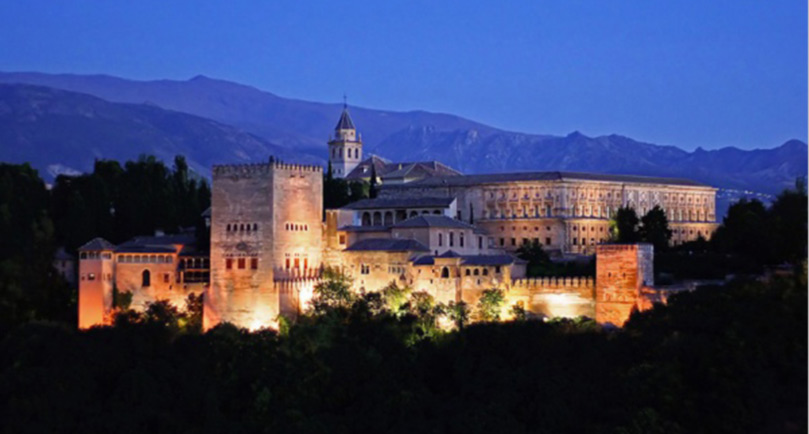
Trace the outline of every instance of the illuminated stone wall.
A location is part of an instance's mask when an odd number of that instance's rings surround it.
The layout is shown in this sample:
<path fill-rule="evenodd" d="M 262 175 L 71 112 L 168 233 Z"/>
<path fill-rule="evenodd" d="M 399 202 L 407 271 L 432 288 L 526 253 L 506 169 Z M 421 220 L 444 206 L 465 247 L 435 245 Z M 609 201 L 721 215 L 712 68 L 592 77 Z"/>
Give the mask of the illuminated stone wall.
<path fill-rule="evenodd" d="M 517 249 L 524 239 L 538 239 L 546 249 L 572 253 L 593 254 L 597 243 L 607 240 L 609 219 L 622 206 L 632 207 L 640 217 L 657 205 L 665 211 L 674 233 L 671 242 L 677 244 L 697 239 L 700 235 L 709 240 L 716 227 L 715 188 L 700 186 L 592 180 L 549 180 L 497 182 L 465 186 L 389 186 L 381 190 L 380 197 L 456 197 L 459 217 L 464 221 L 471 221 L 487 230 L 493 246 L 513 251 Z"/>
<path fill-rule="evenodd" d="M 93 257 L 88 259 L 84 258 L 79 261 L 79 279 L 78 326 L 83 329 L 98 325 L 104 325 L 112 308 L 114 268 L 114 264 L 111 251 L 103 251 L 101 252 L 86 252 Z"/>
<path fill-rule="evenodd" d="M 280 293 L 275 280 L 287 280 L 319 275 L 323 251 L 322 196 L 322 167 L 271 162 L 266 164 L 227 166 L 213 166 L 211 238 L 211 285 L 206 293 L 203 326 L 206 330 L 221 322 L 230 322 L 238 326 L 253 329 L 274 325 L 279 314 L 296 314 L 298 301 Z"/>
<path fill-rule="evenodd" d="M 520 301 L 526 311 L 538 316 L 551 317 L 569 317 L 586 316 L 591 318 L 595 317 L 595 285 L 592 278 L 578 277 L 548 277 L 544 278 L 537 278 L 515 279 L 506 295 L 506 301 L 504 308 L 509 308 Z"/>
<path fill-rule="evenodd" d="M 596 276 L 596 321 L 605 324 L 610 323 L 618 326 L 622 326 L 633 310 L 637 310 L 639 305 L 638 300 L 643 289 L 654 285 L 653 276 L 653 246 L 649 244 L 634 244 L 630 245 L 605 245 L 597 247 Z"/>

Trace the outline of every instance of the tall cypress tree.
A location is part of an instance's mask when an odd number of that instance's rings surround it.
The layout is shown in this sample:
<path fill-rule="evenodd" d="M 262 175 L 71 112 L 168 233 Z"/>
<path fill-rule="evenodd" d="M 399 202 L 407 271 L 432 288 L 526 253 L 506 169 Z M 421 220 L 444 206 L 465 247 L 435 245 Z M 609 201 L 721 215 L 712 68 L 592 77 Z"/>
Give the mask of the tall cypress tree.
<path fill-rule="evenodd" d="M 377 177 L 375 167 L 372 163 L 371 168 L 372 166 L 371 174 L 369 192 L 369 197 L 372 198 L 376 198 L 377 196 Z"/>

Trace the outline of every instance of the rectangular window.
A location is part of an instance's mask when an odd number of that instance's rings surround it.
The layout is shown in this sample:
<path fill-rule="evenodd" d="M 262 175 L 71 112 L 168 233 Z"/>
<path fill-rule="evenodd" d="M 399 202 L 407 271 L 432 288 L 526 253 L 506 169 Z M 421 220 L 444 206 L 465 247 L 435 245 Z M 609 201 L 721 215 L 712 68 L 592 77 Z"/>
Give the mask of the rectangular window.
<path fill-rule="evenodd" d="M 308 258 L 304 258 L 304 270 L 308 269 Z"/>
<path fill-rule="evenodd" d="M 443 234 L 439 233 L 438 236 L 438 244 L 439 246 L 443 246 Z"/>
<path fill-rule="evenodd" d="M 250 265 L 252 270 L 256 270 L 258 267 L 258 258 L 251 258 L 251 260 Z"/>
<path fill-rule="evenodd" d="M 499 274 L 500 272 L 501 274 L 501 268 L 500 266 L 496 266 L 495 269 L 495 273 Z"/>
<path fill-rule="evenodd" d="M 342 234 L 339 237 L 339 244 L 344 245 L 346 244 L 346 236 Z"/>
<path fill-rule="evenodd" d="M 449 235 L 449 246 L 452 247 L 454 246 L 454 232 L 450 232 Z"/>
<path fill-rule="evenodd" d="M 478 247 L 479 249 L 483 249 L 483 240 L 482 236 L 479 236 L 478 239 Z"/>
<path fill-rule="evenodd" d="M 294 258 L 294 268 L 296 269 L 300 269 L 300 259 L 298 258 Z"/>
<path fill-rule="evenodd" d="M 164 273 L 163 278 L 163 283 L 169 283 L 170 279 L 170 275 L 168 273 Z"/>
<path fill-rule="evenodd" d="M 238 269 L 245 269 L 246 262 L 245 258 L 238 258 Z"/>
<path fill-rule="evenodd" d="M 572 240 L 572 244 L 575 245 L 577 245 L 577 240 L 578 240 L 577 238 L 573 238 Z"/>
<path fill-rule="evenodd" d="M 516 238 L 511 238 L 511 244 L 512 246 L 516 246 Z"/>
<path fill-rule="evenodd" d="M 500 246 L 504 246 L 505 244 L 504 238 L 500 238 L 499 241 Z"/>
<path fill-rule="evenodd" d="M 550 237 L 546 237 L 545 240 L 545 244 L 547 245 L 551 245 L 551 239 Z"/>
<path fill-rule="evenodd" d="M 233 261 L 231 258 L 227 258 L 226 261 L 226 268 L 227 270 L 231 270 L 233 266 Z"/>
<path fill-rule="evenodd" d="M 459 234 L 459 247 L 464 247 L 464 238 L 463 234 Z"/>

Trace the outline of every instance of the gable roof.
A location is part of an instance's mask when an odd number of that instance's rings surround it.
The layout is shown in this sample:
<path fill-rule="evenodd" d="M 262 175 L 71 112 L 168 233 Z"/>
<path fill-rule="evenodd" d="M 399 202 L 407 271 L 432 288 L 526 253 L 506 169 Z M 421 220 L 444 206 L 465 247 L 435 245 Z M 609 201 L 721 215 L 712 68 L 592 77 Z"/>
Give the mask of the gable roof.
<path fill-rule="evenodd" d="M 113 250 L 117 247 L 108 241 L 100 237 L 96 237 L 78 248 L 79 251 L 94 251 L 109 250 Z"/>
<path fill-rule="evenodd" d="M 393 228 L 411 228 L 434 227 L 450 228 L 469 229 L 475 229 L 475 227 L 464 222 L 442 215 L 432 215 L 425 214 L 407 219 L 393 225 Z"/>
<path fill-rule="evenodd" d="M 358 241 L 344 250 L 347 251 L 395 251 L 404 252 L 408 251 L 417 252 L 426 252 L 430 250 L 421 243 L 415 240 L 409 239 L 374 238 L 373 238 Z"/>
<path fill-rule="evenodd" d="M 371 173 L 371 166 L 373 166 L 377 176 L 383 179 L 404 179 L 405 177 L 416 178 L 432 177 L 439 176 L 443 177 L 460 176 L 460 172 L 444 164 L 437 161 L 413 162 L 393 162 L 372 154 L 371 156 L 357 165 L 345 178 L 351 180 L 365 179 L 370 177 Z"/>
<path fill-rule="evenodd" d="M 411 197 L 409 198 L 385 198 L 363 199 L 353 202 L 343 207 L 345 209 L 359 210 L 368 209 L 395 208 L 426 208 L 424 207 L 434 208 L 438 207 L 445 208 L 450 206 L 455 199 L 454 197 Z"/>

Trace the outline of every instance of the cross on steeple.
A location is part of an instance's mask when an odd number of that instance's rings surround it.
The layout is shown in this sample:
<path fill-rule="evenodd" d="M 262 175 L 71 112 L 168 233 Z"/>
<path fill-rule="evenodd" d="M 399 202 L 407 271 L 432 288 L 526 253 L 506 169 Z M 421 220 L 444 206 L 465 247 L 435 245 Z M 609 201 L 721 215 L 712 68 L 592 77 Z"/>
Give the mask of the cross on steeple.
<path fill-rule="evenodd" d="M 344 91 L 343 97 L 344 105 L 344 109 L 348 108 L 347 107 L 347 97 Z"/>

